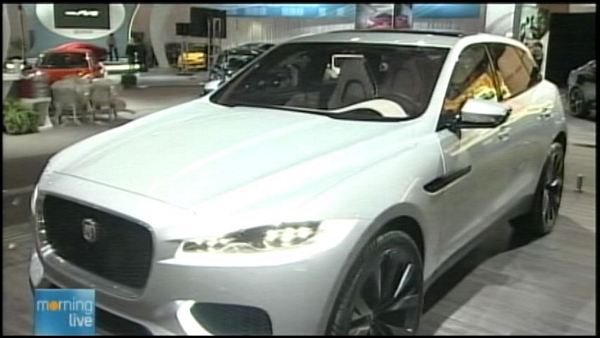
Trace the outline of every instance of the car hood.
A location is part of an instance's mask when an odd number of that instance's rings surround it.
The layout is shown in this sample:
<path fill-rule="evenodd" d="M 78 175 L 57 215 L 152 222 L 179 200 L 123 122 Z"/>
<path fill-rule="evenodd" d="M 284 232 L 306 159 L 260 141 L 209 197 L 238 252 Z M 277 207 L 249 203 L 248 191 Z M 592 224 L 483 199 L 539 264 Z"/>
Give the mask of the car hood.
<path fill-rule="evenodd" d="M 243 107 L 228 108 L 197 100 L 166 112 L 147 117 L 89 139 L 69 148 L 59 155 L 52 170 L 150 197 L 176 206 L 193 209 L 214 204 L 249 207 L 292 199 L 297 203 L 319 193 L 349 176 L 390 156 L 390 152 L 401 152 L 400 140 L 412 139 L 411 122 L 375 122 L 340 120 L 312 114 L 289 112 L 281 110 Z"/>

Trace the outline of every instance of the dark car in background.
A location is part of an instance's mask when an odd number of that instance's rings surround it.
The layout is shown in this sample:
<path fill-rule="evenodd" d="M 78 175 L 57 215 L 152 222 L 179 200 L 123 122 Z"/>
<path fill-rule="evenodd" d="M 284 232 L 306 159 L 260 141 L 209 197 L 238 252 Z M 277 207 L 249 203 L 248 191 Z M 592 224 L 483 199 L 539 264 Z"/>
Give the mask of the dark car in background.
<path fill-rule="evenodd" d="M 250 62 L 270 49 L 274 46 L 274 44 L 264 43 L 248 43 L 235 48 L 226 50 L 218 56 L 216 63 L 209 72 L 209 82 L 204 85 L 203 95 L 213 90 L 221 84 L 225 80 L 241 69 Z"/>
<path fill-rule="evenodd" d="M 241 45 L 240 48 L 252 49 L 256 50 L 260 52 L 264 52 L 274 47 L 274 44 L 270 43 L 246 43 L 248 44 Z"/>
<path fill-rule="evenodd" d="M 585 64 L 571 71 L 568 78 L 568 95 L 570 112 L 573 116 L 580 117 L 584 117 L 588 116 L 590 112 L 596 110 L 596 60 L 591 60 Z"/>
<path fill-rule="evenodd" d="M 231 75 L 240 69 L 258 56 L 267 51 L 274 46 L 274 44 L 260 43 L 248 43 L 235 48 L 226 50 L 218 56 L 217 60 L 209 75 L 209 80 L 222 80 Z"/>

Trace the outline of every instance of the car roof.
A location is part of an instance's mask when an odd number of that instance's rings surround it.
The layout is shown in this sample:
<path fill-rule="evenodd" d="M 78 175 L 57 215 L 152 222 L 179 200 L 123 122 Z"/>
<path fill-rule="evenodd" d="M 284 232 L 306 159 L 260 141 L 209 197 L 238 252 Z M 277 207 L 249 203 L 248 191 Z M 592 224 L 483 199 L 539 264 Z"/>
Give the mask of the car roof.
<path fill-rule="evenodd" d="M 250 43 L 246 43 L 241 45 L 241 46 L 258 47 L 262 47 L 266 46 L 273 45 L 272 43 L 258 42 L 252 42 Z"/>
<path fill-rule="evenodd" d="M 94 53 L 91 50 L 82 48 L 64 49 L 60 48 L 62 49 L 51 49 L 44 52 L 44 54 L 90 54 Z"/>
<path fill-rule="evenodd" d="M 239 55 L 242 56 L 257 56 L 261 54 L 260 51 L 252 50 L 237 49 L 233 49 L 231 50 L 226 50 L 226 53 L 231 56 Z"/>
<path fill-rule="evenodd" d="M 370 43 L 395 44 L 413 44 L 417 45 L 421 44 L 434 46 L 451 47 L 459 41 L 460 37 L 459 32 L 453 35 L 447 34 L 438 34 L 432 30 L 425 33 L 421 31 L 409 30 L 343 30 L 302 36 L 287 42 L 295 43 L 302 42 L 347 42 Z"/>
<path fill-rule="evenodd" d="M 105 50 L 105 48 L 89 43 L 82 42 L 78 41 L 72 41 L 74 42 L 70 42 L 51 48 L 54 50 L 59 50 L 71 48 L 78 49 L 99 49 Z"/>
<path fill-rule="evenodd" d="M 352 30 L 344 30 L 308 35 L 304 35 L 288 41 L 288 43 L 323 42 L 337 42 L 341 43 L 345 42 L 387 44 L 413 45 L 451 48 L 461 41 L 466 40 L 474 42 L 502 42 L 515 44 L 516 40 L 495 35 L 481 33 L 475 34 L 469 34 L 457 31 L 422 30 L 406 29 L 383 29 L 367 30 L 356 29 Z"/>

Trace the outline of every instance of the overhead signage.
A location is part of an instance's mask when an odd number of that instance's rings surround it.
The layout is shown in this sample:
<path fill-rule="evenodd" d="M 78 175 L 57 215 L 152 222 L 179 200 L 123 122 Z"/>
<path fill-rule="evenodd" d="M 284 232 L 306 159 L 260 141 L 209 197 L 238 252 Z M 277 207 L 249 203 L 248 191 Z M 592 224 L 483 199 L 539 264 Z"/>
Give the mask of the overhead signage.
<path fill-rule="evenodd" d="M 70 10 L 69 11 L 65 11 L 64 15 L 69 16 L 74 16 L 93 17 L 98 17 L 99 15 L 99 11 L 95 10 L 80 10 L 76 11 Z"/>
<path fill-rule="evenodd" d="M 109 4 L 94 4 L 72 3 L 70 4 L 54 4 L 54 28 L 65 29 L 110 29 Z"/>

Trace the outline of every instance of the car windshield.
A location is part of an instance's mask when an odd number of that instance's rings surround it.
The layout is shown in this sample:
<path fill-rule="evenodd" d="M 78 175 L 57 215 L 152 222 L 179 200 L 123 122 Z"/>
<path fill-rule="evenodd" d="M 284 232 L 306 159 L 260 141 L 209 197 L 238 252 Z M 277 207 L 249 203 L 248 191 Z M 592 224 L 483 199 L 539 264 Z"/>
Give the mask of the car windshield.
<path fill-rule="evenodd" d="M 215 103 L 230 106 L 242 105 L 272 108 L 283 108 L 309 111 L 315 113 L 333 114 L 348 107 L 358 107 L 363 103 L 368 104 L 368 110 L 383 117 L 413 117 L 421 115 L 425 110 L 428 104 L 439 73 L 448 51 L 447 48 L 399 45 L 385 45 L 346 43 L 291 43 L 276 47 L 255 64 L 236 76 L 213 95 L 210 99 Z M 393 110 L 401 110 L 403 114 L 392 114 Z"/>
<path fill-rule="evenodd" d="M 245 65 L 247 64 L 255 58 L 255 55 L 241 54 L 231 54 L 226 57 L 225 63 L 226 61 L 225 68 L 232 70 L 237 70 L 241 68 Z"/>
<path fill-rule="evenodd" d="M 38 64 L 39 67 L 46 68 L 88 68 L 88 62 L 85 54 L 81 53 L 47 53 L 42 56 Z"/>

